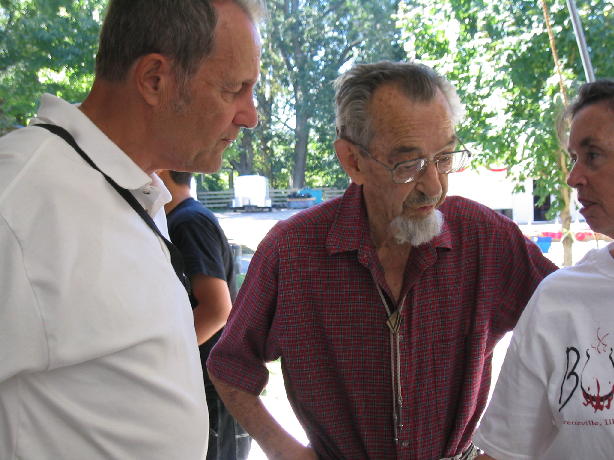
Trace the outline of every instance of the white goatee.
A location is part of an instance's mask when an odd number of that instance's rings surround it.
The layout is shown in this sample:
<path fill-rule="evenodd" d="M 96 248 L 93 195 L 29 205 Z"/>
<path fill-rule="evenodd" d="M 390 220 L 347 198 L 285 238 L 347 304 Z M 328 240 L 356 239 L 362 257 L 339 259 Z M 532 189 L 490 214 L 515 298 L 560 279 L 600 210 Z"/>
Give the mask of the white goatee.
<path fill-rule="evenodd" d="M 435 210 L 424 218 L 418 219 L 400 216 L 396 217 L 390 224 L 393 235 L 398 244 L 410 243 L 411 246 L 415 247 L 428 242 L 441 233 L 444 218 L 442 213 L 439 210 Z"/>

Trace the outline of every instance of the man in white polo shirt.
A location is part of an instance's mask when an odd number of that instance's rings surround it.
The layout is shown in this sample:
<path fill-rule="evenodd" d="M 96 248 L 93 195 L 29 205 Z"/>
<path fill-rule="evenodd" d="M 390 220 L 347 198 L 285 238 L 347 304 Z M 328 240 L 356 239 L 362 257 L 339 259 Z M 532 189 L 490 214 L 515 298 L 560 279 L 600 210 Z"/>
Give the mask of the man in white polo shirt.
<path fill-rule="evenodd" d="M 258 0 L 111 0 L 101 34 L 94 87 L 79 107 L 47 94 L 43 96 L 38 117 L 27 126 L 0 139 L 0 412 L 0 459 L 203 459 L 207 447 L 208 421 L 202 376 L 190 304 L 182 283 L 183 273 L 167 234 L 163 205 L 172 197 L 154 173 L 157 169 L 212 172 L 220 167 L 222 151 L 235 139 L 241 127 L 254 127 L 257 121 L 252 92 L 259 74 L 260 40 L 257 25 L 265 6 Z"/>

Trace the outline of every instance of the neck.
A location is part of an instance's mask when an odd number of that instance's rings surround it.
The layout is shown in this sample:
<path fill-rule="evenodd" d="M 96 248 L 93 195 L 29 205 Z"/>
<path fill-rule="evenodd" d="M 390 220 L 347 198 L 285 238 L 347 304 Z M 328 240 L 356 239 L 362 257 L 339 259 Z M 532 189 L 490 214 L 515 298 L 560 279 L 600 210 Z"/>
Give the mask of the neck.
<path fill-rule="evenodd" d="M 151 153 L 155 147 L 149 144 L 151 137 L 147 133 L 146 126 L 147 114 L 143 106 L 127 88 L 125 83 L 119 83 L 96 80 L 89 95 L 82 103 L 79 108 L 97 127 L 147 174 L 153 173 L 156 169 L 151 163 Z"/>
<path fill-rule="evenodd" d="M 370 222 L 370 233 L 374 244 L 376 249 L 385 248 L 394 248 L 402 245 L 399 244 L 392 233 L 391 226 L 389 222 L 382 224 Z"/>
<path fill-rule="evenodd" d="M 172 198 L 170 202 L 164 205 L 165 213 L 168 214 L 186 199 L 191 197 L 190 188 L 189 186 L 180 185 L 172 184 L 167 184 L 167 188 L 168 188 L 172 196 Z"/>
<path fill-rule="evenodd" d="M 395 249 L 405 245 L 398 242 L 394 235 L 391 223 L 392 223 L 393 218 L 383 214 L 371 211 L 375 208 L 367 206 L 367 213 L 369 224 L 370 234 L 376 249 L 385 248 Z"/>

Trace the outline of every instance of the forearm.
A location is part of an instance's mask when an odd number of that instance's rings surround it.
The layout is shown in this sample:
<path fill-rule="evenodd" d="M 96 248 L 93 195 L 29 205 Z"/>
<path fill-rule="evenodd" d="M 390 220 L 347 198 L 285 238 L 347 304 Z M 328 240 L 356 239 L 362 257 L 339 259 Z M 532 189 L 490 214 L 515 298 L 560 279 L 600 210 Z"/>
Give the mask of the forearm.
<path fill-rule="evenodd" d="M 317 456 L 311 448 L 305 447 L 284 430 L 265 407 L 260 397 L 231 386 L 209 374 L 209 375 L 226 407 L 240 424 L 257 442 L 270 460 L 317 460 Z"/>
<path fill-rule="evenodd" d="M 197 337 L 198 345 L 201 345 L 208 340 L 223 327 L 226 323 L 228 315 L 226 312 L 220 312 L 210 309 L 203 305 L 199 305 L 193 309 L 195 330 Z"/>

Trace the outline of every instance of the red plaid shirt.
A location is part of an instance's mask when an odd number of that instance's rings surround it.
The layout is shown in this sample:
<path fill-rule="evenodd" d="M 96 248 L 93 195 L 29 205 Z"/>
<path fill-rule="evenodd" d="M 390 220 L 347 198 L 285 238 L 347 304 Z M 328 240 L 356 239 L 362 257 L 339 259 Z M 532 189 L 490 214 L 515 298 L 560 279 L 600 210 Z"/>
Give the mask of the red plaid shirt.
<path fill-rule="evenodd" d="M 404 418 L 399 444 L 394 441 L 389 330 L 386 324 L 386 313 L 374 283 L 378 283 L 391 299 L 370 233 L 360 186 L 351 185 L 344 196 L 300 213 L 276 225 L 259 246 L 222 337 L 211 354 L 207 367 L 219 380 L 258 395 L 267 383 L 268 373 L 264 363 L 281 357 L 288 397 L 311 442 L 321 459 L 437 459 L 458 454 L 468 447 L 477 422 L 485 406 L 490 385 L 492 349 L 504 333 L 512 329 L 539 281 L 556 268 L 521 232 L 512 221 L 476 203 L 457 197 L 448 197 L 440 209 L 446 218 L 442 234 L 430 243 L 411 250 L 401 297 L 408 292 L 401 330 L 401 366 Z"/>

